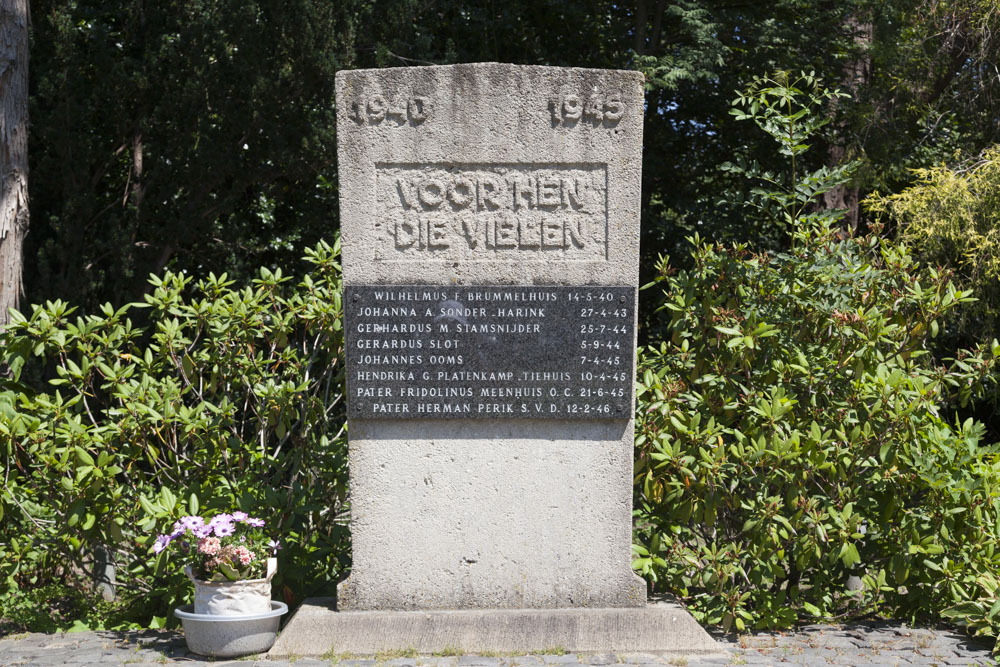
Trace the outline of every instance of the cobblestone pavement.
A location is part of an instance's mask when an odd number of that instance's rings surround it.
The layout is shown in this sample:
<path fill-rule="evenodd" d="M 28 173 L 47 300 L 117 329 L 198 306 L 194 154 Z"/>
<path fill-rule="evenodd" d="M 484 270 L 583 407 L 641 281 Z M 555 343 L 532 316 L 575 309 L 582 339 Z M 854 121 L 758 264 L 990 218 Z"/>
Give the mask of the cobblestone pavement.
<path fill-rule="evenodd" d="M 926 666 L 993 665 L 988 646 L 971 641 L 965 636 L 942 630 L 915 629 L 886 625 L 852 625 L 848 626 L 810 626 L 795 632 L 744 636 L 735 641 L 720 638 L 720 654 L 713 656 L 654 655 L 637 653 L 612 654 L 564 655 L 409 657 L 382 656 L 365 660 L 336 656 L 329 659 L 303 658 L 287 661 L 272 661 L 263 656 L 213 662 L 189 653 L 181 635 L 174 632 L 91 632 L 68 634 L 29 634 L 9 636 L 0 640 L 0 667 L 49 667 L 55 665 L 86 665 L 148 667 L 178 664 L 193 667 L 204 665 L 239 667 L 429 667 L 572 667 L 576 665 L 609 665 L 622 663 L 639 667 L 702 667 L 730 665 L 760 665 Z"/>

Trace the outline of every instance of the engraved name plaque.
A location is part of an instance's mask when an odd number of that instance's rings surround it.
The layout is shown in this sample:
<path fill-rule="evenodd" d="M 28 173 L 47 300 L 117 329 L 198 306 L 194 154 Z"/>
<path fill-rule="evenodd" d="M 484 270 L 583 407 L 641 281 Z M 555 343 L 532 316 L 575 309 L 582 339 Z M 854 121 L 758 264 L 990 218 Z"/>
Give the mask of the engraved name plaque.
<path fill-rule="evenodd" d="M 345 331 L 349 408 L 352 418 L 623 419 L 630 418 L 633 360 L 635 286 L 369 286 L 349 285 L 345 287 Z"/>

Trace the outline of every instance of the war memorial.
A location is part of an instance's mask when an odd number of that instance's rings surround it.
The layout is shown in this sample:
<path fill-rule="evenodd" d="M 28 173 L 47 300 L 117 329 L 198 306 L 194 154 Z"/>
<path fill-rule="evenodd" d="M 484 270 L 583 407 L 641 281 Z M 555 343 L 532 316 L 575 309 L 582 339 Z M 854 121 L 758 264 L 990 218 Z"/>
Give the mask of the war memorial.
<path fill-rule="evenodd" d="M 308 599 L 287 627 L 271 654 L 371 653 L 390 650 L 535 651 L 558 645 L 570 651 L 711 651 L 714 643 L 690 615 L 674 604 L 647 602 L 646 585 L 630 568 L 635 354 L 643 103 L 642 75 L 636 72 L 489 64 L 341 71 L 337 91 L 351 490 L 353 567 L 334 599 Z"/>

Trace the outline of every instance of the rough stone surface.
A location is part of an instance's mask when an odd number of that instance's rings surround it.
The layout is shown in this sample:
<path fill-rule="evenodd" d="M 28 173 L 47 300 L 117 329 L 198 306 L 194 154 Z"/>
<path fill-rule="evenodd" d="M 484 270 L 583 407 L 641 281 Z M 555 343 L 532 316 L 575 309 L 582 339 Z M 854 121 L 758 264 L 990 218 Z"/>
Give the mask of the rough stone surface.
<path fill-rule="evenodd" d="M 341 218 L 345 281 L 364 284 L 634 284 L 638 266 L 643 80 L 639 72 L 489 64 L 341 71 L 337 83 Z M 486 243 L 486 221 L 500 223 L 507 216 L 580 216 L 588 223 L 582 248 L 571 238 L 551 247 L 523 240 L 519 230 L 511 243 Z M 397 247 L 396 223 L 411 212 L 445 217 L 446 247 Z M 425 119 L 418 122 L 368 114 L 377 98 L 398 103 L 422 96 L 431 103 Z M 561 117 L 574 100 L 594 101 L 603 113 L 616 98 L 618 120 Z M 554 179 L 550 205 L 538 183 L 529 193 L 527 179 Z M 476 193 L 460 185 L 461 198 L 472 199 L 464 209 L 455 205 L 456 179 L 470 180 Z M 471 248 L 465 233 L 478 218 L 484 241 Z M 499 182 L 495 202 L 488 197 L 482 184 L 490 178 Z M 355 119 L 355 104 L 367 110 L 361 123 Z M 520 178 L 515 204 L 514 189 L 505 179 Z M 438 180 L 445 190 L 425 184 Z M 574 182 L 572 194 L 562 181 Z M 554 103 L 560 105 L 554 121 Z"/>
<path fill-rule="evenodd" d="M 479 64 L 341 72 L 337 78 L 338 146 L 344 279 L 346 285 L 637 285 L 643 102 L 640 72 Z M 623 419 L 520 423 L 510 420 L 350 419 L 349 438 L 352 502 L 353 571 L 339 589 L 340 610 L 640 607 L 645 604 L 645 586 L 630 570 L 633 427 L 630 404 Z"/>
<path fill-rule="evenodd" d="M 660 654 L 638 650 L 615 651 L 615 662 L 646 667 L 702 667 L 730 665 L 770 665 L 781 667 L 790 665 L 860 667 L 933 667 L 993 665 L 990 647 L 948 630 L 915 630 L 901 626 L 881 625 L 855 625 L 851 626 L 815 626 L 796 632 L 744 636 L 734 640 L 722 638 L 716 644 L 720 653 L 716 655 Z M 70 665 L 149 667 L 175 664 L 196 667 L 314 667 L 321 665 L 338 667 L 387 667 L 395 656 L 387 654 L 374 659 L 357 659 L 350 656 L 332 654 L 321 658 L 295 656 L 284 659 L 268 659 L 266 655 L 251 656 L 239 661 L 210 661 L 188 651 L 182 635 L 174 632 L 87 632 L 62 635 L 30 634 L 0 638 L 0 667 L 50 667 Z M 552 664 L 574 667 L 592 664 L 592 654 L 570 652 L 563 654 L 510 654 L 481 656 L 455 655 L 439 656 L 421 655 L 405 660 L 419 667 L 460 667 L 474 659 L 479 667 L 507 667 Z M 914 642 L 916 648 L 904 651 L 894 649 L 904 641 Z M 850 647 L 839 640 L 860 637 L 858 645 Z M 832 650 L 824 650 L 833 644 L 839 644 Z"/>
<path fill-rule="evenodd" d="M 687 611 L 675 604 L 660 602 L 637 608 L 527 610 L 391 611 L 368 611 L 352 612 L 334 611 L 332 598 L 307 600 L 296 612 L 269 653 L 271 657 L 282 658 L 294 655 L 321 655 L 347 652 L 365 654 L 391 653 L 411 649 L 423 654 L 454 652 L 465 654 L 528 653 L 550 649 L 599 654 L 595 658 L 615 662 L 610 651 L 664 651 L 711 652 L 717 650 L 714 641 Z M 460 665 L 473 665 L 467 658 Z"/>

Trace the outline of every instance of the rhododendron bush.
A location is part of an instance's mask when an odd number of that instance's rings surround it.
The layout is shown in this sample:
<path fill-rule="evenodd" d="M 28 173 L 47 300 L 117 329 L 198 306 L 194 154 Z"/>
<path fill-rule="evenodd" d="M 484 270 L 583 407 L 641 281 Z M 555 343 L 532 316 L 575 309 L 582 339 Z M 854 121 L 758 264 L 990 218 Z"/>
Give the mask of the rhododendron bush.
<path fill-rule="evenodd" d="M 0 377 L 0 464 L 5 484 L 0 491 L 0 599 L 52 585 L 89 590 L 99 554 L 113 562 L 120 618 L 145 625 L 172 624 L 171 610 L 190 599 L 190 582 L 175 561 L 183 555 L 182 539 L 194 557 L 201 537 L 218 538 L 220 554 L 231 545 L 233 554 L 220 560 L 237 570 L 259 568 L 267 550 L 261 531 L 239 512 L 222 521 L 221 512 L 258 511 L 284 543 L 279 571 L 272 581 L 276 597 L 292 604 L 308 595 L 332 594 L 349 561 L 346 449 L 343 401 L 341 286 L 338 247 L 322 243 L 307 252 L 308 272 L 295 281 L 278 270 L 261 269 L 256 279 L 240 285 L 224 275 L 196 278 L 175 272 L 153 277 L 142 301 L 116 309 L 107 304 L 100 314 L 77 313 L 68 303 L 54 301 L 17 314 L 0 335 L 0 364 L 10 368 L 10 379 Z M 156 532 L 186 516 L 185 535 L 155 544 Z M 198 515 L 215 518 L 211 533 L 195 538 Z"/>

